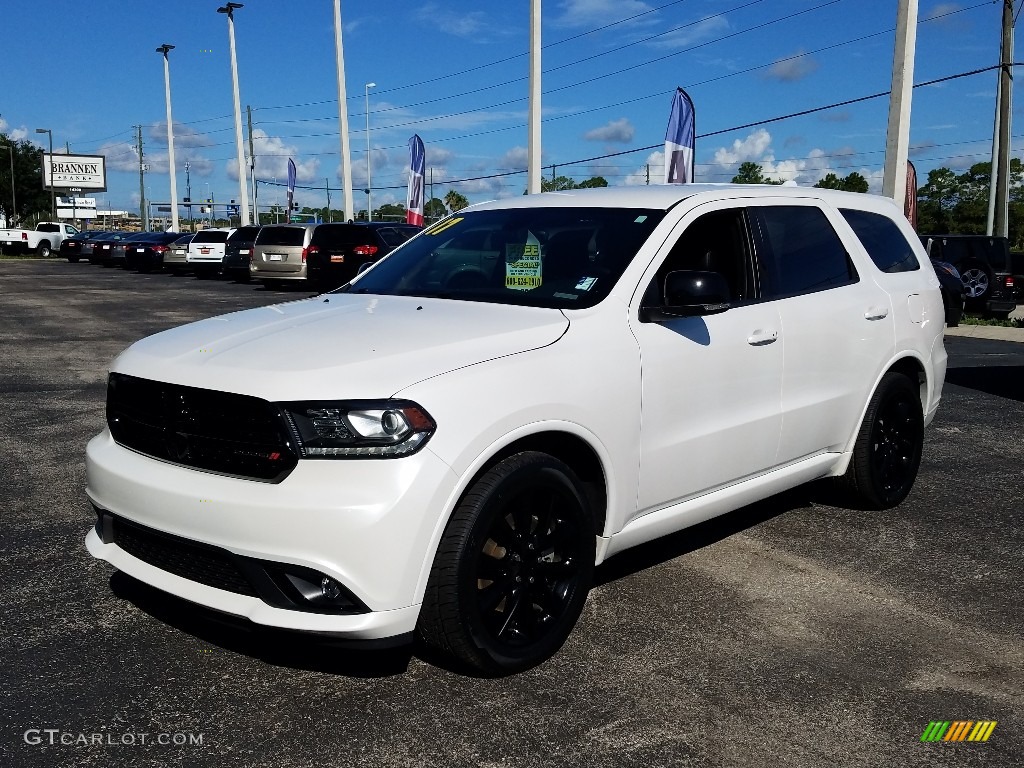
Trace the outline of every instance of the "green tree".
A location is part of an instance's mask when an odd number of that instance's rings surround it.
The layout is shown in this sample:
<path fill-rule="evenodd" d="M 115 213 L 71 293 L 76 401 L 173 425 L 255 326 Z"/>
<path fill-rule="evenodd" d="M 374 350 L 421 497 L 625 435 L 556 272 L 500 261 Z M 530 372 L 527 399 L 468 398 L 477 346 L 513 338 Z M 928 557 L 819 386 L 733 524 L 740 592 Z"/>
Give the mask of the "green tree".
<path fill-rule="evenodd" d="M 30 224 L 42 218 L 49 219 L 51 208 L 50 192 L 42 188 L 41 174 L 42 174 L 40 149 L 28 141 L 12 141 L 7 134 L 0 134 L 0 206 L 9 224 Z M 9 146 L 13 151 L 14 179 L 14 191 L 18 210 L 13 210 L 11 194 L 12 187 L 11 174 L 12 154 L 7 150 Z"/>
<path fill-rule="evenodd" d="M 954 208 L 959 199 L 959 179 L 950 169 L 942 167 L 929 171 L 926 183 L 918 189 L 918 230 L 927 233 L 954 233 L 958 231 L 954 225 Z"/>
<path fill-rule="evenodd" d="M 379 217 L 380 219 L 394 221 L 400 220 L 404 221 L 406 217 L 406 208 L 404 204 L 398 203 L 387 203 L 380 206 L 376 213 L 375 218 Z"/>
<path fill-rule="evenodd" d="M 607 180 L 601 176 L 596 176 L 578 183 L 577 187 L 581 189 L 587 188 L 609 187 Z"/>
<path fill-rule="evenodd" d="M 541 192 L 572 190 L 577 188 L 576 182 L 570 177 L 563 176 L 558 176 L 551 179 L 541 178 Z"/>
<path fill-rule="evenodd" d="M 467 198 L 456 190 L 452 189 L 447 192 L 444 198 L 444 201 L 450 212 L 454 213 L 465 208 L 470 204 Z"/>
<path fill-rule="evenodd" d="M 869 186 L 867 179 L 857 172 L 853 172 L 842 178 L 837 177 L 834 173 L 830 173 L 813 186 L 815 187 L 840 190 L 854 192 L 864 193 L 868 192 Z"/>
<path fill-rule="evenodd" d="M 432 198 L 424 204 L 424 216 L 427 221 L 435 221 L 444 217 L 447 213 L 444 203 L 439 198 Z"/>
<path fill-rule="evenodd" d="M 751 161 L 746 161 L 739 166 L 738 173 L 732 178 L 732 183 L 741 184 L 767 184 L 778 185 L 782 184 L 782 180 L 774 180 L 764 175 L 762 166 Z"/>

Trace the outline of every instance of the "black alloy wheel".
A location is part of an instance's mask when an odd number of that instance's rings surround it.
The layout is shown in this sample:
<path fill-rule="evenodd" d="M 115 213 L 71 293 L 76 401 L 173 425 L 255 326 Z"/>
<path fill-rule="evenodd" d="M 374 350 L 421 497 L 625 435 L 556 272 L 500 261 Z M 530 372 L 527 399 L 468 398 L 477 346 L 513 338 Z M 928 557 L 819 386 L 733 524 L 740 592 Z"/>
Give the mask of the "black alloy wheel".
<path fill-rule="evenodd" d="M 855 500 L 868 509 L 886 509 L 896 506 L 908 496 L 916 478 L 921 460 L 924 431 L 922 408 L 917 385 L 905 375 L 890 371 L 882 379 L 869 404 L 855 444 L 850 465 L 842 481 Z"/>
<path fill-rule="evenodd" d="M 498 675 L 522 671 L 543 662 L 562 646 L 582 611 L 593 575 L 596 544 L 592 511 L 579 481 L 568 465 L 544 453 L 525 452 L 507 458 L 490 469 L 468 491 L 453 516 L 442 539 L 429 580 L 419 624 L 419 636 L 429 645 L 475 673 Z"/>

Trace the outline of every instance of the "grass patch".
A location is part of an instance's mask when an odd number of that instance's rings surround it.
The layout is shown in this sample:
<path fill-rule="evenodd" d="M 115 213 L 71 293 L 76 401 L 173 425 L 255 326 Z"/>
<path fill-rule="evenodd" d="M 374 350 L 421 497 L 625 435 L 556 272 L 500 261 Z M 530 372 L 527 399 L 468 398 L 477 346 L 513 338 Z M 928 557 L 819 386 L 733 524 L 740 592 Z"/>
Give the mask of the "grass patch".
<path fill-rule="evenodd" d="M 991 318 L 985 318 L 964 314 L 960 321 L 960 325 L 990 326 L 1016 328 L 1024 328 L 1024 321 L 1020 318 L 1009 318 L 1004 320 Z"/>

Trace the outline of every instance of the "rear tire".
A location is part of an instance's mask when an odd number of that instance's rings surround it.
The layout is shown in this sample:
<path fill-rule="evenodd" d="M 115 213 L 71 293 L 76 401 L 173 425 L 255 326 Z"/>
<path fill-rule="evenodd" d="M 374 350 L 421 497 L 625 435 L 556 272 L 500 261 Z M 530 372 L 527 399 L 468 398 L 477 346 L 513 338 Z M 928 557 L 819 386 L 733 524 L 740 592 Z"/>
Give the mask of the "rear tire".
<path fill-rule="evenodd" d="M 49 258 L 52 254 L 50 243 L 47 241 L 43 241 L 38 244 L 36 251 L 37 255 L 42 258 Z"/>
<path fill-rule="evenodd" d="M 916 478 L 922 454 L 924 429 L 921 401 L 917 385 L 904 375 L 890 370 L 883 377 L 870 401 L 858 434 L 850 464 L 840 483 L 846 495 L 858 507 L 875 510 L 882 510 L 896 506 L 908 496 Z"/>
<path fill-rule="evenodd" d="M 423 642 L 461 667 L 482 675 L 502 675 L 522 671 L 542 662 L 559 650 L 572 630 L 584 606 L 593 576 L 596 545 L 593 512 L 576 474 L 562 461 L 541 452 L 522 452 L 497 463 L 471 486 L 457 507 L 440 542 L 430 574 L 417 629 Z"/>
<path fill-rule="evenodd" d="M 69 263 L 77 263 L 81 260 L 80 259 L 79 257 L 75 257 L 69 256 L 67 259 Z"/>

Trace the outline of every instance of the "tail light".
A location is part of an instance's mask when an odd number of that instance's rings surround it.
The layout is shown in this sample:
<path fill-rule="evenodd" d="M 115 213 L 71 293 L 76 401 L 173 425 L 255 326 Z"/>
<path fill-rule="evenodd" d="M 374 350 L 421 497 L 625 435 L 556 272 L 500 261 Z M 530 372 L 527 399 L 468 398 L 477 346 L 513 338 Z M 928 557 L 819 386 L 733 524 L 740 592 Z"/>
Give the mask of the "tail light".
<path fill-rule="evenodd" d="M 151 247 L 154 252 L 161 253 L 167 252 L 169 250 L 168 246 L 159 244 Z"/>
<path fill-rule="evenodd" d="M 302 249 L 301 258 L 302 262 L 306 263 L 308 256 L 316 255 L 319 251 L 319 247 L 315 245 L 310 245 Z"/>
<path fill-rule="evenodd" d="M 374 245 L 361 245 L 353 247 L 353 254 L 361 256 L 374 256 L 378 250 L 378 247 Z"/>
<path fill-rule="evenodd" d="M 22 240 L 26 240 L 27 242 L 27 232 L 22 232 L 21 237 Z"/>
<path fill-rule="evenodd" d="M 1011 289 L 1014 288 L 1015 284 L 1014 277 L 1012 276 L 1007 276 L 1006 279 L 1006 287 Z"/>

